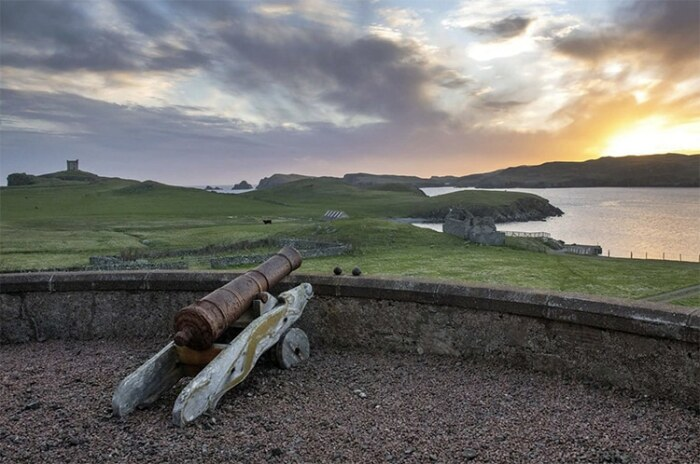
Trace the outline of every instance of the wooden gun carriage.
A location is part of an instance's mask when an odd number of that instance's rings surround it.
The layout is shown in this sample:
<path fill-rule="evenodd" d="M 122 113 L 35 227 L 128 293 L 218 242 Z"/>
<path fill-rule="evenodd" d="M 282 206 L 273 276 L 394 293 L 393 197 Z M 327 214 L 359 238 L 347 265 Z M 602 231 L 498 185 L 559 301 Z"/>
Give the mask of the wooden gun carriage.
<path fill-rule="evenodd" d="M 245 379 L 263 353 L 274 347 L 274 354 L 281 368 L 290 368 L 309 357 L 309 345 L 307 335 L 300 329 L 291 327 L 301 315 L 306 304 L 313 295 L 311 284 L 304 283 L 275 297 L 267 291 L 301 265 L 301 256 L 294 248 L 284 247 L 275 255 L 256 268 L 238 277 L 194 303 L 180 310 L 175 317 L 175 338 L 155 355 L 121 381 L 113 394 L 112 404 L 115 415 L 123 418 L 136 408 L 149 405 L 184 377 L 194 377 L 180 393 L 173 408 L 173 422 L 180 427 L 193 421 L 207 410 L 214 410 L 225 393 Z M 229 343 L 217 343 L 222 335 L 233 326 L 242 329 Z"/>

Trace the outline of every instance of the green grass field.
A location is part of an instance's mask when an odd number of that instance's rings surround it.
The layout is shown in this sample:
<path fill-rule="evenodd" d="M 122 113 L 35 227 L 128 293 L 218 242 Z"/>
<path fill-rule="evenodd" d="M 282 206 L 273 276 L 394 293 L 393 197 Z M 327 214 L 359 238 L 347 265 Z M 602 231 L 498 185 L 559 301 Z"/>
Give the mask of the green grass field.
<path fill-rule="evenodd" d="M 545 254 L 536 244 L 510 238 L 505 247 L 486 247 L 467 243 L 455 237 L 386 220 L 390 217 L 406 217 L 452 206 L 475 207 L 501 207 L 528 195 L 515 193 L 466 191 L 440 197 L 428 198 L 409 188 L 392 187 L 369 189 L 358 188 L 330 179 L 305 180 L 267 190 L 239 195 L 223 195 L 198 190 L 107 178 L 96 182 L 68 182 L 60 184 L 3 188 L 0 192 L 0 271 L 53 269 L 87 265 L 90 255 L 113 255 L 133 251 L 193 249 L 210 245 L 225 245 L 247 240 L 271 237 L 301 238 L 351 243 L 354 251 L 341 257 L 305 259 L 301 272 L 327 274 L 337 265 L 348 271 L 358 265 L 365 275 L 422 277 L 454 281 L 487 283 L 630 298 L 642 298 L 700 283 L 700 264 L 663 261 L 648 261 Z M 350 214 L 351 219 L 328 222 L 319 219 L 327 209 L 340 209 Z M 208 257 L 186 256 L 181 258 L 191 269 L 209 269 Z M 697 305 L 697 299 L 687 298 L 677 303 L 692 306 Z M 261 219 L 271 219 L 273 224 L 263 224 Z"/>

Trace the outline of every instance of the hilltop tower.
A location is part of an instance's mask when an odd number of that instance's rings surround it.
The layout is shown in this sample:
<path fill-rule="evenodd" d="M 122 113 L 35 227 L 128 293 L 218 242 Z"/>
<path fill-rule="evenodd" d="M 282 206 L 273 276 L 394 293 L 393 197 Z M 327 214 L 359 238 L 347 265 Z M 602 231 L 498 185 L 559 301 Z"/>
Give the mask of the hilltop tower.
<path fill-rule="evenodd" d="M 77 159 L 75 160 L 67 160 L 67 171 L 77 171 L 79 170 L 78 166 L 79 160 Z"/>

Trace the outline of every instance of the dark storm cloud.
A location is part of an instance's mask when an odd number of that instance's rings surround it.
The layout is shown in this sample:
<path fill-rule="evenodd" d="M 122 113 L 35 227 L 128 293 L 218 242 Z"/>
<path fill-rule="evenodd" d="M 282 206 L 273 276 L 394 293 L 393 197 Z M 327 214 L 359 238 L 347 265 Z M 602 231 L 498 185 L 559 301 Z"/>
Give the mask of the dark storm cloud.
<path fill-rule="evenodd" d="M 268 102 L 280 99 L 279 112 L 292 112 L 320 104 L 333 106 L 340 114 L 350 116 L 361 115 L 421 124 L 442 122 L 448 116 L 437 108 L 429 95 L 429 86 L 456 89 L 468 85 L 468 81 L 447 67 L 429 63 L 417 43 L 407 40 L 398 42 L 370 35 L 361 36 L 339 32 L 334 25 L 311 21 L 297 13 L 282 17 L 256 13 L 254 3 L 241 5 L 229 2 L 164 2 L 118 1 L 113 4 L 124 24 L 123 28 L 99 28 L 86 12 L 92 4 L 79 2 L 11 1 L 3 4 L 2 29 L 2 64 L 11 67 L 58 71 L 87 70 L 106 73 L 120 71 L 164 71 L 184 69 L 200 69 L 219 80 L 230 92 L 257 93 Z M 167 41 L 175 35 L 177 41 Z"/>
<path fill-rule="evenodd" d="M 5 40 L 30 40 L 40 42 L 49 42 L 54 41 L 69 45 L 79 46 L 87 43 L 85 32 L 91 33 L 95 32 L 90 26 L 88 19 L 79 7 L 79 3 L 47 1 L 35 0 L 37 1 L 9 0 L 3 3 L 0 18 L 0 26 Z"/>
<path fill-rule="evenodd" d="M 639 0 L 627 8 L 620 11 L 618 15 L 619 20 L 628 33 L 636 32 L 640 37 L 640 42 L 661 52 L 667 62 L 676 62 L 687 59 L 700 60 L 700 2 L 695 0 L 651 1 Z"/>
<path fill-rule="evenodd" d="M 153 51 L 147 54 L 142 43 L 126 30 L 99 28 L 83 8 L 87 5 L 81 2 L 64 2 L 34 0 L 30 1 L 3 1 L 0 28 L 3 44 L 0 57 L 4 66 L 22 68 L 47 69 L 57 71 L 89 70 L 98 72 L 188 69 L 205 64 L 209 58 L 194 47 L 177 48 L 160 41 L 157 34 L 149 38 L 154 41 Z M 166 30 L 166 20 L 150 9 L 145 2 L 116 3 L 131 18 L 136 29 L 149 32 Z"/>
<path fill-rule="evenodd" d="M 277 85 L 305 98 L 319 98 L 346 113 L 379 116 L 390 120 L 419 121 L 438 121 L 446 116 L 434 107 L 426 92 L 428 86 L 434 84 L 453 89 L 464 84 L 450 70 L 427 63 L 414 44 L 400 43 L 378 37 L 370 36 L 347 40 L 340 39 L 324 28 L 280 31 L 277 26 L 263 21 L 255 24 L 247 24 L 232 28 L 222 34 L 223 39 L 235 56 L 226 62 L 228 79 L 231 85 L 251 89 Z M 270 29 L 278 29 L 274 35 Z"/>
<path fill-rule="evenodd" d="M 45 1 L 8 1 L 3 3 L 0 18 L 0 31 L 4 45 L 1 56 L 3 65 L 23 68 L 28 67 L 38 67 L 59 70 L 65 70 L 87 68 L 100 70 L 121 69 L 133 69 L 130 57 L 130 45 L 125 37 L 115 32 L 100 30 L 93 27 L 89 18 L 80 8 L 78 3 Z M 27 49 L 31 49 L 33 53 L 27 53 Z"/>
<path fill-rule="evenodd" d="M 482 25 L 467 27 L 468 30 L 479 35 L 484 35 L 494 37 L 500 39 L 509 39 L 521 35 L 527 28 L 532 21 L 532 18 L 514 15 L 512 15 L 500 20 Z"/>
<path fill-rule="evenodd" d="M 321 73 L 335 81 L 335 88 L 324 95 L 325 99 L 337 103 L 344 111 L 381 116 L 392 120 L 409 119 L 424 122 L 431 120 L 436 121 L 444 116 L 434 108 L 426 93 L 426 88 L 432 81 L 433 76 L 431 67 L 419 61 L 417 53 L 408 46 L 403 46 L 387 40 L 376 38 L 363 38 L 346 45 L 342 45 L 318 57 L 317 68 Z"/>
<path fill-rule="evenodd" d="M 695 61 L 700 59 L 700 2 L 694 0 L 655 1 L 639 0 L 627 4 L 618 10 L 615 23 L 612 27 L 595 31 L 579 31 L 556 41 L 556 49 L 565 54 L 584 60 L 594 61 L 607 56 L 634 53 L 646 54 L 656 60 L 660 59 L 665 65 L 684 65 L 687 60 Z"/>

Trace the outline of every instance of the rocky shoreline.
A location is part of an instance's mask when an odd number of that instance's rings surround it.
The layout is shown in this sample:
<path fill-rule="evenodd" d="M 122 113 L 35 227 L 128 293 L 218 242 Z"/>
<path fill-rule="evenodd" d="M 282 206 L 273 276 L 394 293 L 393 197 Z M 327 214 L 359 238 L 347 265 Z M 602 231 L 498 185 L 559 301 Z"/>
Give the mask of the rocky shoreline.
<path fill-rule="evenodd" d="M 460 205 L 460 207 L 477 217 L 492 217 L 496 223 L 515 222 L 541 221 L 551 217 L 556 217 L 561 216 L 565 213 L 560 209 L 550 204 L 548 200 L 534 196 L 529 197 L 520 198 L 511 204 L 503 206 L 494 207 L 481 205 Z M 450 208 L 441 208 L 418 214 L 414 214 L 412 219 L 419 219 L 411 222 L 419 222 L 422 220 L 426 222 L 442 222 L 450 211 Z"/>

